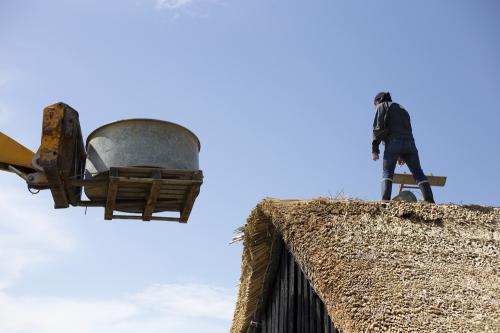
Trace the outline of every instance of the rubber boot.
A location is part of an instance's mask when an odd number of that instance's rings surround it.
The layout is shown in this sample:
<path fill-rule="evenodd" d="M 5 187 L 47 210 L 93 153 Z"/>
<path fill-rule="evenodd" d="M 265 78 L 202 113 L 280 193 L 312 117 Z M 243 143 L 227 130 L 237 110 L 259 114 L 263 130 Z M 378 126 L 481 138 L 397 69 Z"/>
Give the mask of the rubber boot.
<path fill-rule="evenodd" d="M 382 200 L 385 201 L 391 200 L 392 185 L 392 181 L 391 180 L 384 179 L 381 183 L 381 188 Z"/>
<path fill-rule="evenodd" d="M 425 201 L 431 203 L 435 203 L 433 196 L 433 194 L 430 183 L 428 182 L 424 182 L 419 184 L 419 187 L 422 193 L 423 197 Z"/>

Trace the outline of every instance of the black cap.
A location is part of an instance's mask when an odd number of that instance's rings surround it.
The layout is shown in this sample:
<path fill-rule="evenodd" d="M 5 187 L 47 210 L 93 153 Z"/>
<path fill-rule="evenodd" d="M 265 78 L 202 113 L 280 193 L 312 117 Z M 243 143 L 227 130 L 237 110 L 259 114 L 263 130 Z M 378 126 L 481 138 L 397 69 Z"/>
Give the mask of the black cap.
<path fill-rule="evenodd" d="M 381 92 L 377 94 L 374 99 L 374 104 L 377 103 L 388 102 L 392 102 L 392 100 L 391 96 L 389 92 Z"/>

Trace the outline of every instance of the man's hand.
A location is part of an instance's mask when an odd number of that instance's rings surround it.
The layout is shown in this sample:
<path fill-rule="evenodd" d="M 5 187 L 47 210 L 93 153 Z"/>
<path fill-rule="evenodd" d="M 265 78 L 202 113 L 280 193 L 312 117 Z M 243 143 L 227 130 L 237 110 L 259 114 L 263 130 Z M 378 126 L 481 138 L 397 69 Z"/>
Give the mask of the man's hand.
<path fill-rule="evenodd" d="M 398 161 L 397 162 L 399 166 L 403 166 L 405 163 L 405 161 L 400 157 L 398 157 Z"/>
<path fill-rule="evenodd" d="M 372 159 L 373 161 L 377 161 L 379 158 L 379 154 L 377 153 L 372 153 Z"/>

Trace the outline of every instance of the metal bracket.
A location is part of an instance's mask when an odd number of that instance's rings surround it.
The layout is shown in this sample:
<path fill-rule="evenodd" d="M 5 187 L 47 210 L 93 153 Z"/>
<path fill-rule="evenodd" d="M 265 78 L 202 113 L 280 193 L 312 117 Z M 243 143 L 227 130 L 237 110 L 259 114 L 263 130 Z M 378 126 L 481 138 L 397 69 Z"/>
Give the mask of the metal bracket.
<path fill-rule="evenodd" d="M 37 163 L 43 170 L 45 175 L 54 200 L 55 208 L 66 208 L 70 205 L 76 205 L 80 201 L 82 190 L 81 186 L 76 186 L 71 183 L 69 179 L 82 175 L 84 171 L 85 159 L 85 151 L 79 121 L 79 117 L 78 112 L 67 105 L 63 103 L 57 103 L 44 109 L 41 145 L 39 151 L 40 156 Z"/>

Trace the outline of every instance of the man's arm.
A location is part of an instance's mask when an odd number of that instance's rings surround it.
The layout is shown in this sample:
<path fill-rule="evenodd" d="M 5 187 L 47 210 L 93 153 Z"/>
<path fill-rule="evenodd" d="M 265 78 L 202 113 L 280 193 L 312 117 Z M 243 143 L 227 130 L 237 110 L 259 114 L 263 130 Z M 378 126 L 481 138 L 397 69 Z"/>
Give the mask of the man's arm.
<path fill-rule="evenodd" d="M 386 109 L 387 108 L 383 107 L 383 103 L 378 105 L 373 124 L 373 131 L 372 150 L 372 154 L 380 154 L 379 146 L 383 138 L 384 133 L 386 128 L 385 120 L 386 116 Z"/>

